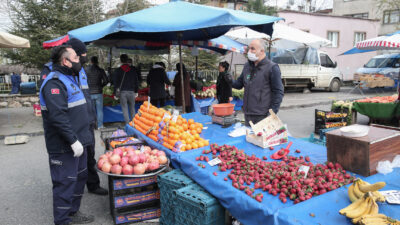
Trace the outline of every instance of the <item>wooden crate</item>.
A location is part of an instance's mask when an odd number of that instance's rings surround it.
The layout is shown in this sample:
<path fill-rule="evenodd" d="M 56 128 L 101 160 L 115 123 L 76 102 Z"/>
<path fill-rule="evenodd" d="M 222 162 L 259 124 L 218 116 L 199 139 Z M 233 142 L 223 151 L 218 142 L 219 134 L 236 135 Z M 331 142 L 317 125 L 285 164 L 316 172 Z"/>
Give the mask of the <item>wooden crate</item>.
<path fill-rule="evenodd" d="M 379 161 L 387 160 L 392 161 L 394 157 L 400 153 L 400 133 L 399 131 L 376 127 L 370 127 L 369 134 L 363 137 L 353 138 L 342 136 L 339 129 L 327 132 L 326 134 L 327 144 L 326 143 L 327 149 L 328 161 L 340 163 L 346 170 L 365 176 L 369 176 L 375 174 L 377 165 Z"/>

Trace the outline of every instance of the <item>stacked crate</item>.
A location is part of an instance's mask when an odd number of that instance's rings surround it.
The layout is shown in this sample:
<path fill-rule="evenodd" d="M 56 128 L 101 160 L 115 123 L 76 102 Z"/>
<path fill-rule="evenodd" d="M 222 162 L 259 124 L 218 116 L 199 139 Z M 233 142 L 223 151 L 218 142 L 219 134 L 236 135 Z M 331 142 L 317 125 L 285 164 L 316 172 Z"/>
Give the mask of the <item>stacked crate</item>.
<path fill-rule="evenodd" d="M 224 225 L 225 221 L 225 210 L 215 198 L 197 184 L 193 184 L 186 187 L 181 188 L 175 191 L 176 201 L 176 206 L 174 207 L 175 217 L 175 225 Z"/>
<path fill-rule="evenodd" d="M 320 129 L 335 128 L 342 127 L 347 125 L 347 113 L 338 113 L 327 111 L 326 111 L 315 109 L 315 133 L 319 133 Z"/>
<path fill-rule="evenodd" d="M 152 176 L 133 178 L 125 178 L 110 176 L 108 177 L 109 183 L 109 190 L 110 210 L 115 224 L 123 224 L 137 222 L 150 219 L 159 218 L 161 214 L 160 205 L 160 193 L 157 184 L 157 174 Z"/>
<path fill-rule="evenodd" d="M 173 193 L 174 191 L 186 186 L 193 184 L 194 182 L 179 169 L 175 169 L 167 173 L 158 176 L 158 184 L 160 191 L 161 210 L 160 224 L 165 225 L 175 225 L 175 217 L 174 210 L 176 201 L 175 197 Z"/>

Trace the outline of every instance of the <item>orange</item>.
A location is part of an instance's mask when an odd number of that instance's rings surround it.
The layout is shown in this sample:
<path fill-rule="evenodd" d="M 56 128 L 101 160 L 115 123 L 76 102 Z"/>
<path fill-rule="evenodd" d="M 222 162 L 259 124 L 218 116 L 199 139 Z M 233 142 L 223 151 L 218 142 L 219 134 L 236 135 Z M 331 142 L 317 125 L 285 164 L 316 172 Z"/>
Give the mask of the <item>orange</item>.
<path fill-rule="evenodd" d="M 199 148 L 204 147 L 204 145 L 203 141 L 198 141 L 198 144 Z"/>
<path fill-rule="evenodd" d="M 179 134 L 174 134 L 174 136 L 173 136 L 175 140 L 178 140 L 179 138 Z"/>
<path fill-rule="evenodd" d="M 204 142 L 206 147 L 207 146 L 209 145 L 209 141 L 208 140 L 204 140 L 203 144 Z"/>
<path fill-rule="evenodd" d="M 164 118 L 165 123 L 169 122 L 170 120 L 170 118 L 166 118 L 168 117 Z"/>
<path fill-rule="evenodd" d="M 176 126 L 176 121 L 175 123 L 172 119 L 170 122 L 170 126 Z"/>
<path fill-rule="evenodd" d="M 181 144 L 184 145 L 186 144 L 186 141 L 184 140 L 180 140 Z"/>
<path fill-rule="evenodd" d="M 184 131 L 187 131 L 188 129 L 188 124 L 184 123 L 183 126 Z"/>
<path fill-rule="evenodd" d="M 189 126 L 190 130 L 192 130 L 196 129 L 196 128 L 195 124 L 190 124 L 190 128 Z"/>
<path fill-rule="evenodd" d="M 187 151 L 186 150 L 185 146 L 181 146 L 180 149 L 180 151 L 185 152 L 183 151 Z"/>
<path fill-rule="evenodd" d="M 161 135 L 166 136 L 166 130 L 162 130 L 161 133 Z"/>
<path fill-rule="evenodd" d="M 187 144 L 185 147 L 187 151 L 188 150 L 192 149 L 192 148 L 191 144 Z"/>
<path fill-rule="evenodd" d="M 193 150 L 194 149 L 200 148 L 199 147 L 197 143 L 193 143 L 192 146 Z"/>
<path fill-rule="evenodd" d="M 203 124 L 199 123 L 198 124 L 198 128 L 199 126 L 202 130 L 203 128 Z"/>
<path fill-rule="evenodd" d="M 201 128 L 197 128 L 196 130 L 198 134 L 199 132 L 199 135 L 202 131 L 202 129 Z"/>
<path fill-rule="evenodd" d="M 193 119 L 189 119 L 188 122 L 189 124 L 193 124 L 194 122 L 194 120 Z"/>
<path fill-rule="evenodd" d="M 199 134 L 195 133 L 197 134 L 194 134 L 194 136 L 195 140 L 199 140 L 200 138 Z"/>
<path fill-rule="evenodd" d="M 197 134 L 196 130 L 192 130 L 189 132 L 193 135 Z"/>

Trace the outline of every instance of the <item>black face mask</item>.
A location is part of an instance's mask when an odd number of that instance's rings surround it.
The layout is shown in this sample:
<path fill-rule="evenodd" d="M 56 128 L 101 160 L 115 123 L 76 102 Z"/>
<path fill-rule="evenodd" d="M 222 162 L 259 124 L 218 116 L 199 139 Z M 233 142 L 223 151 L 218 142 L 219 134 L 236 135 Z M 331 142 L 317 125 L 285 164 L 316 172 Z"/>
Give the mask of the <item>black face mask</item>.
<path fill-rule="evenodd" d="M 78 76 L 80 71 L 82 68 L 82 66 L 80 62 L 76 63 L 77 62 L 73 62 L 69 59 L 66 59 L 71 62 L 72 66 L 72 68 L 71 68 L 74 73 L 75 76 Z"/>
<path fill-rule="evenodd" d="M 84 65 L 87 61 L 87 56 L 80 56 L 80 61 L 81 65 Z"/>

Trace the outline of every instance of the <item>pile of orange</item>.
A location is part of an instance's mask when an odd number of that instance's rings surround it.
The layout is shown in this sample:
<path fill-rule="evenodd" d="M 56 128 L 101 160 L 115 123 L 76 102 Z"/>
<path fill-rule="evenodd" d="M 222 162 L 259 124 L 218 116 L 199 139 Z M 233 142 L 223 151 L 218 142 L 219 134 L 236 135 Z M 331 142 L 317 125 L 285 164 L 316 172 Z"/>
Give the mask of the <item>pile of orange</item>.
<path fill-rule="evenodd" d="M 202 133 L 203 125 L 194 121 L 192 118 L 188 120 L 179 116 L 174 120 L 170 112 L 160 108 L 158 108 L 145 101 L 141 106 L 130 124 L 132 126 L 133 126 L 139 131 L 155 141 L 160 143 L 165 147 L 174 151 L 185 151 L 210 145 L 208 141 L 201 138 L 199 134 Z"/>

